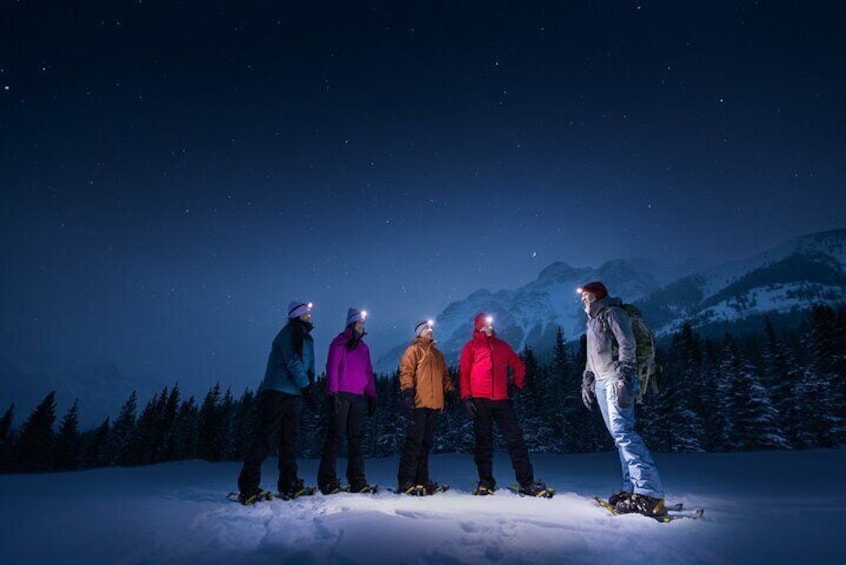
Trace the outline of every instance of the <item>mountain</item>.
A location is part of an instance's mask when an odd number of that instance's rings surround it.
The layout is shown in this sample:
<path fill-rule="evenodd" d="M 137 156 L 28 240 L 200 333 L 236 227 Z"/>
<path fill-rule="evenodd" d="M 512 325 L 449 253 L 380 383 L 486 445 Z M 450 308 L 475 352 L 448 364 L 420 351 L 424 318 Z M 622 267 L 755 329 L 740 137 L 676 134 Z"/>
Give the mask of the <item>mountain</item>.
<path fill-rule="evenodd" d="M 472 319 L 482 310 L 494 315 L 497 334 L 519 351 L 528 344 L 541 355 L 552 347 L 556 328 L 561 326 L 566 340 L 576 340 L 584 331 L 584 316 L 575 288 L 590 280 L 603 280 L 615 296 L 619 296 L 639 307 L 659 337 L 671 334 L 687 322 L 703 335 L 718 336 L 730 328 L 735 334 L 748 329 L 761 330 L 763 316 L 794 322 L 814 304 L 840 305 L 846 303 L 846 229 L 813 234 L 797 238 L 762 253 L 682 278 L 661 288 L 650 273 L 623 260 L 608 261 L 598 269 L 572 267 L 562 262 L 553 263 L 543 270 L 536 280 L 516 290 L 478 290 L 463 300 L 452 303 L 435 320 L 436 339 L 450 364 L 457 364 L 461 348 L 472 334 Z M 393 348 L 376 363 L 377 370 L 385 373 L 394 371 L 407 342 Z"/>
<path fill-rule="evenodd" d="M 593 280 L 602 280 L 617 293 L 632 300 L 645 296 L 658 289 L 659 285 L 648 272 L 624 260 L 612 260 L 597 268 L 574 268 L 562 262 L 552 263 L 541 272 L 536 280 L 516 290 L 500 290 L 494 293 L 484 289 L 476 291 L 463 300 L 451 303 L 435 320 L 435 330 L 438 346 L 444 353 L 449 364 L 458 364 L 461 348 L 472 335 L 473 319 L 479 312 L 487 312 L 495 318 L 494 326 L 499 336 L 518 351 L 527 345 L 543 349 L 551 346 L 558 327 L 562 328 L 566 340 L 576 338 L 584 331 L 585 318 L 576 289 L 580 285 Z M 394 347 L 376 362 L 376 371 L 386 373 L 394 371 L 407 342 Z"/>
<path fill-rule="evenodd" d="M 814 304 L 842 305 L 846 300 L 846 229 L 818 233 L 798 238 L 744 260 L 730 263 L 693 275 L 682 278 L 636 302 L 660 337 L 675 332 L 686 322 L 703 335 L 719 336 L 729 329 L 735 332 L 749 326 L 761 328 L 760 319 L 766 315 L 774 318 L 795 319 Z"/>

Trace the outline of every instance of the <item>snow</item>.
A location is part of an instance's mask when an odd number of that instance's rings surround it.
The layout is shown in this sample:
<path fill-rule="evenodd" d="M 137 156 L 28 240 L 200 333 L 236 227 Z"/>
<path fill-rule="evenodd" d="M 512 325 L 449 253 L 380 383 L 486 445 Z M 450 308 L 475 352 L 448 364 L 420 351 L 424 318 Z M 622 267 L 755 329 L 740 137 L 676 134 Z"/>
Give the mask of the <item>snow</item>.
<path fill-rule="evenodd" d="M 1 511 L 0 554 L 1 563 L 227 563 L 250 564 L 273 563 L 608 563 L 812 563 L 839 557 L 838 543 L 846 529 L 842 478 L 846 473 L 846 449 L 713 454 L 655 454 L 670 501 L 707 509 L 703 519 L 660 524 L 643 516 L 610 516 L 590 499 L 592 494 L 608 495 L 619 482 L 616 453 L 576 455 L 532 454 L 536 476 L 559 489 L 554 500 L 522 498 L 501 489 L 492 497 L 474 497 L 468 494 L 476 482 L 472 454 L 434 455 L 430 461 L 431 477 L 454 487 L 446 493 L 424 498 L 400 496 L 384 491 L 374 495 L 344 494 L 308 497 L 288 502 L 276 500 L 247 508 L 223 499 L 234 488 L 239 463 L 177 462 L 145 467 L 99 469 L 57 474 L 0 476 Z M 367 459 L 368 480 L 393 487 L 397 458 Z M 506 453 L 496 453 L 495 473 L 502 486 L 514 480 Z M 316 474 L 317 460 L 300 461 L 300 474 L 310 482 Z M 275 484 L 275 459 L 264 465 L 264 487 Z"/>

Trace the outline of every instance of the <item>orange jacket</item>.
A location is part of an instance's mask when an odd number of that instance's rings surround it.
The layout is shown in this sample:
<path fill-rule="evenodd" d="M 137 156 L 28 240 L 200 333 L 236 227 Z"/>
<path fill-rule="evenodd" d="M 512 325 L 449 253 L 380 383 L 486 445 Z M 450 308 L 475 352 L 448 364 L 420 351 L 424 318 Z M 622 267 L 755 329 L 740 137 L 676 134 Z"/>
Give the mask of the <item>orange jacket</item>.
<path fill-rule="evenodd" d="M 525 383 L 525 367 L 522 361 L 507 343 L 497 338 L 494 333 L 490 338 L 482 331 L 475 331 L 472 339 L 464 345 L 460 359 L 460 392 L 462 401 L 471 398 L 486 398 L 494 400 L 501 400 L 509 398 L 507 369 L 511 368 L 514 384 L 521 390 Z"/>
<path fill-rule="evenodd" d="M 416 338 L 403 353 L 400 363 L 400 389 L 405 390 L 414 386 L 415 392 L 415 407 L 419 408 L 444 409 L 444 395 L 454 390 L 443 354 L 435 347 L 434 342 L 426 339 Z"/>

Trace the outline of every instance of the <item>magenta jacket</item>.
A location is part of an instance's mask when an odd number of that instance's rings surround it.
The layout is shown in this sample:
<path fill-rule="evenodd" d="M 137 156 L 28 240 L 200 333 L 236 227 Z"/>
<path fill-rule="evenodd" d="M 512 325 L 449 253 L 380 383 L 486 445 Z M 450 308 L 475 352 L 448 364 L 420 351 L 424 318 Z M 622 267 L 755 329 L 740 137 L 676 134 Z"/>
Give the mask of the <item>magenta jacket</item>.
<path fill-rule="evenodd" d="M 344 392 L 356 394 L 366 394 L 372 397 L 376 397 L 375 379 L 370 358 L 369 348 L 363 341 L 359 341 L 353 349 L 348 350 L 346 346 L 353 335 L 352 329 L 348 328 L 334 338 L 330 345 L 326 367 L 327 383 L 327 394 L 333 394 L 339 392 Z"/>

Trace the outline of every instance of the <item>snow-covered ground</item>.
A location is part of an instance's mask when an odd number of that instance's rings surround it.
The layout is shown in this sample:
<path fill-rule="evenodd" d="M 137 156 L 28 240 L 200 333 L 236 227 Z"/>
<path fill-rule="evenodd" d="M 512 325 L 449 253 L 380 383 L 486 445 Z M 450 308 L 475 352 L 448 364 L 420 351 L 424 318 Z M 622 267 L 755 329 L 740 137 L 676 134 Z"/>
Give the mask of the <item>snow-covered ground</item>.
<path fill-rule="evenodd" d="M 371 565 L 385 563 L 811 563 L 842 560 L 842 543 L 846 529 L 846 495 L 841 483 L 846 475 L 846 449 L 795 452 L 764 452 L 737 454 L 655 454 L 671 501 L 706 509 L 705 518 L 661 524 L 640 516 L 611 517 L 591 500 L 592 493 L 607 495 L 617 484 L 617 461 L 615 453 L 580 455 L 532 455 L 537 477 L 558 488 L 560 494 L 551 500 L 522 498 L 501 490 L 489 498 L 468 495 L 476 481 L 472 455 L 438 455 L 431 459 L 432 478 L 453 485 L 450 492 L 426 498 L 403 497 L 384 491 L 376 495 L 345 494 L 308 497 L 289 502 L 276 500 L 248 508 L 225 500 L 224 495 L 233 489 L 240 464 L 191 461 L 136 468 L 113 468 L 58 474 L 0 476 L 0 562 L 5 564 L 48 563 L 110 564 L 157 563 L 359 563 Z M 369 481 L 394 486 L 397 458 L 366 460 Z M 514 481 L 507 454 L 497 452 L 495 471 L 501 485 Z M 303 460 L 300 473 L 310 482 L 315 478 L 317 461 Z M 271 489 L 275 482 L 275 461 L 266 462 L 264 486 Z"/>

